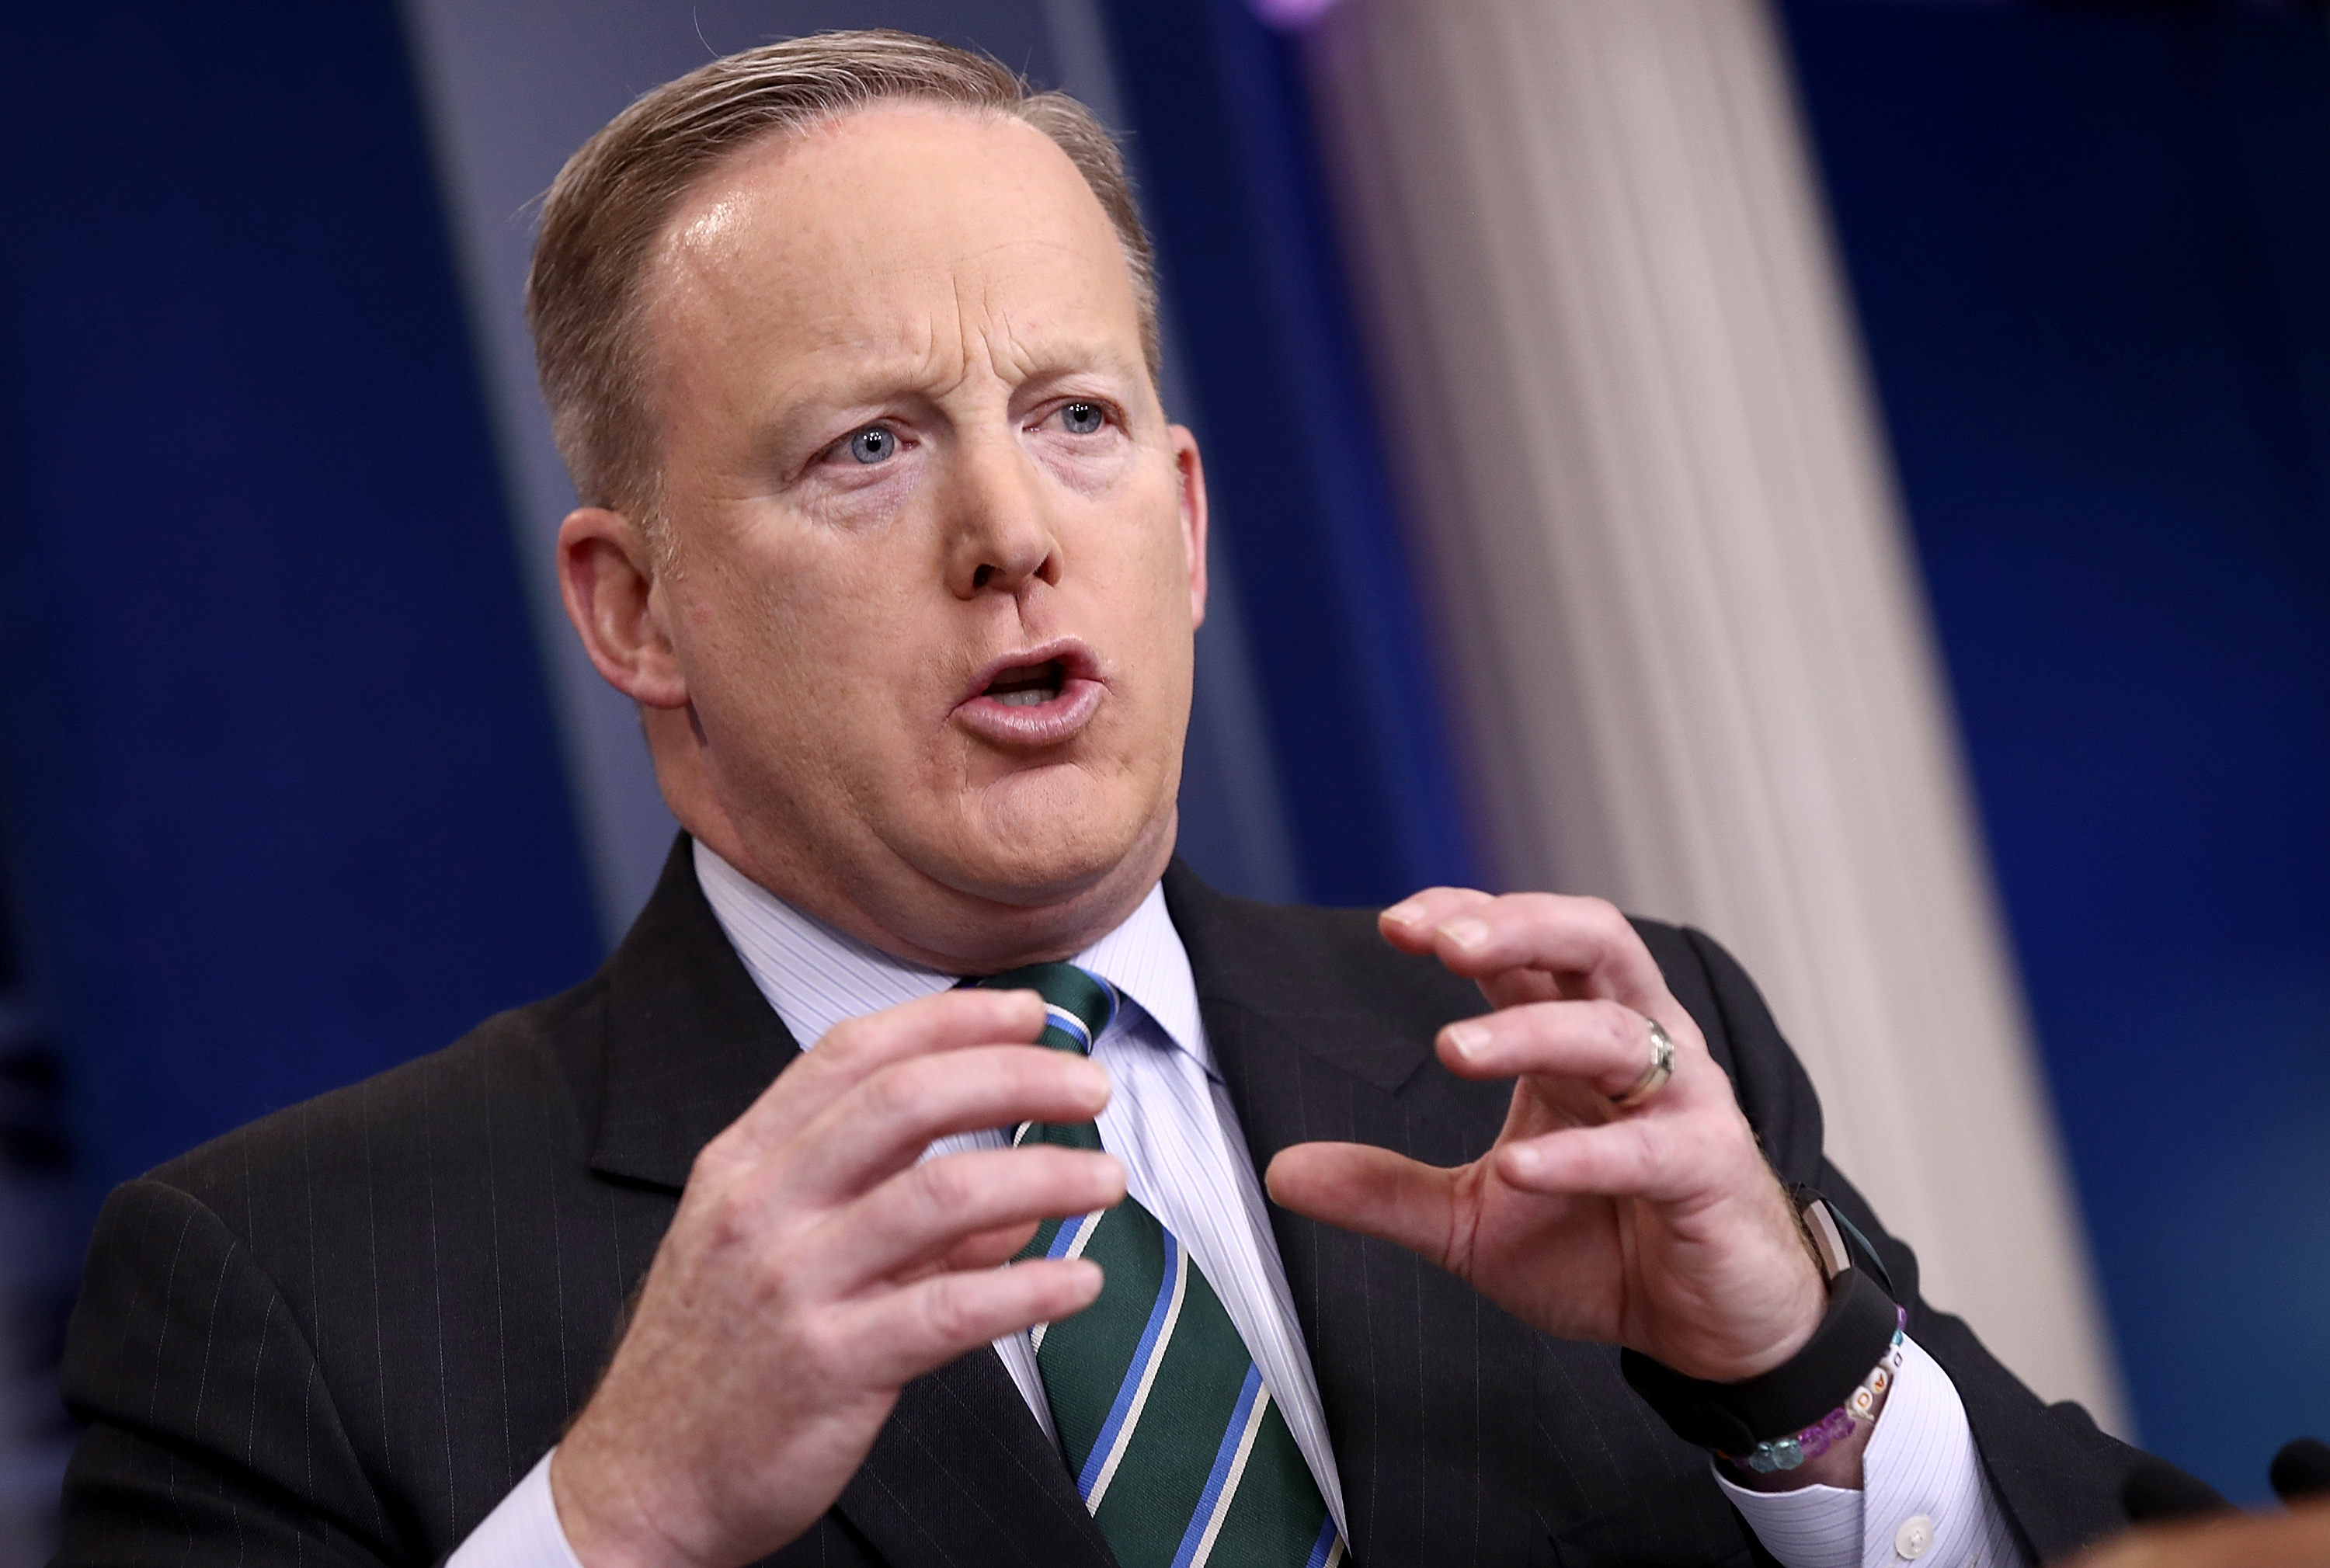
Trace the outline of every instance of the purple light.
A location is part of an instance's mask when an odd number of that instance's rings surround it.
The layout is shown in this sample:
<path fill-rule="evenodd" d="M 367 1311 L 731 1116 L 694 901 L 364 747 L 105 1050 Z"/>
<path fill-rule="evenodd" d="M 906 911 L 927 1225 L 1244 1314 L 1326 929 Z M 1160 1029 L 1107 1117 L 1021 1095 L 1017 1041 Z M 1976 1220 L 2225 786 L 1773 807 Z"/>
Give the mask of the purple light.
<path fill-rule="evenodd" d="M 1339 4 L 1340 0 L 1249 0 L 1250 6 L 1258 18 L 1270 26 L 1284 31 L 1300 31 L 1315 23 Z"/>

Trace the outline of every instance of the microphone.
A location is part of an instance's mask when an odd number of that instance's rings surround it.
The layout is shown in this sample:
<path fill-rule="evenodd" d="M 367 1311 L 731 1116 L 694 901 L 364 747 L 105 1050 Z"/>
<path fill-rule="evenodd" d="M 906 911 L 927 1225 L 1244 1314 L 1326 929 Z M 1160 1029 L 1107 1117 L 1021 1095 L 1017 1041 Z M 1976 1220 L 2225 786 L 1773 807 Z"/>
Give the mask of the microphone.
<path fill-rule="evenodd" d="M 2213 1488 L 2163 1459 L 2147 1455 L 2126 1478 L 2121 1491 L 2121 1503 L 2132 1523 L 2139 1525 L 2173 1520 L 2198 1518 L 2231 1510 L 2231 1506 Z"/>
<path fill-rule="evenodd" d="M 2330 1445 L 2314 1438 L 2298 1438 L 2287 1444 L 2272 1459 L 2268 1478 L 2274 1492 L 2285 1503 L 2330 1496 Z"/>

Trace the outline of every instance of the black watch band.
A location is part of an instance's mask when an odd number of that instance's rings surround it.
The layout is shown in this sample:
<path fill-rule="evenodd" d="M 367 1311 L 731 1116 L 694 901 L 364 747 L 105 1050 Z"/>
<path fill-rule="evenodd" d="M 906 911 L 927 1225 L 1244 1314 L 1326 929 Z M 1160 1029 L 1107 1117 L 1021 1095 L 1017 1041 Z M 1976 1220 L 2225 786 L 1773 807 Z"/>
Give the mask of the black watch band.
<path fill-rule="evenodd" d="M 1788 1361 L 1757 1377 L 1729 1384 L 1691 1378 L 1631 1349 L 1621 1352 L 1621 1368 L 1629 1384 L 1684 1440 L 1727 1454 L 1745 1454 L 1760 1443 L 1794 1435 L 1842 1407 L 1890 1349 L 1899 1321 L 1895 1304 L 1872 1276 L 1859 1268 L 1850 1268 L 1829 1280 L 1829 1308 L 1810 1340 Z"/>

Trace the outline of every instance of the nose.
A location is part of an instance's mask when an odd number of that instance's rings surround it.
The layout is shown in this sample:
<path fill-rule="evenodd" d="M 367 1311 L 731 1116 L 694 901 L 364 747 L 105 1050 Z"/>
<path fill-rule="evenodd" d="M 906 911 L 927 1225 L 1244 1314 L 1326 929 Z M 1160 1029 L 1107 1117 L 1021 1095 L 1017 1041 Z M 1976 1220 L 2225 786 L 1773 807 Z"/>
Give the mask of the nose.
<path fill-rule="evenodd" d="M 1058 543 L 1046 512 L 1029 458 L 1013 440 L 990 439 L 966 441 L 958 450 L 958 471 L 951 477 L 946 573 L 949 590 L 967 600 L 989 592 L 1018 597 L 1037 581 L 1057 585 L 1060 567 Z"/>

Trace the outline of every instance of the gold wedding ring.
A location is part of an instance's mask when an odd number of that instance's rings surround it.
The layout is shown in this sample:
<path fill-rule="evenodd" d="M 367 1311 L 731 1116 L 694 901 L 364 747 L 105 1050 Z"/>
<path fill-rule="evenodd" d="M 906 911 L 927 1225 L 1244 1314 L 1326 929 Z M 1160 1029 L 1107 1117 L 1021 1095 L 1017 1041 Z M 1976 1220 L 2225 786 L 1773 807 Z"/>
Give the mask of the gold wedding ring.
<path fill-rule="evenodd" d="M 1672 1039 L 1658 1021 L 1644 1015 L 1644 1020 L 1650 1031 L 1653 1051 L 1651 1062 L 1634 1085 L 1623 1094 L 1613 1099 L 1613 1104 L 1620 1110 L 1634 1109 L 1653 1097 L 1665 1084 L 1672 1075 L 1674 1060 L 1674 1048 Z"/>

